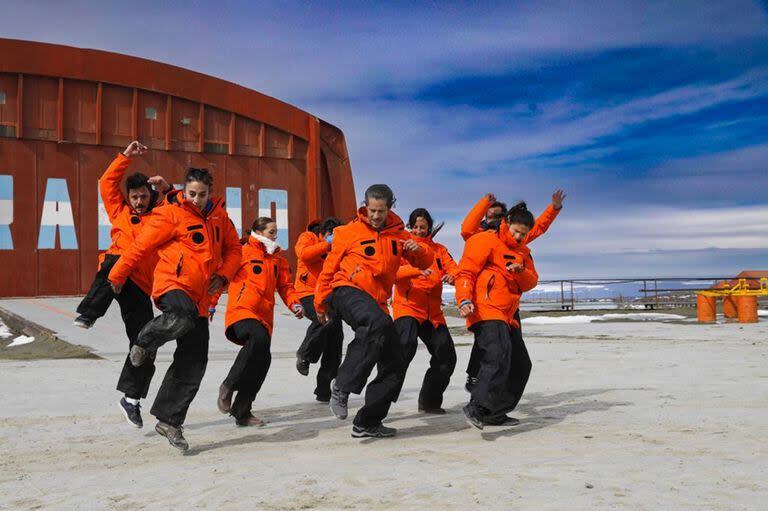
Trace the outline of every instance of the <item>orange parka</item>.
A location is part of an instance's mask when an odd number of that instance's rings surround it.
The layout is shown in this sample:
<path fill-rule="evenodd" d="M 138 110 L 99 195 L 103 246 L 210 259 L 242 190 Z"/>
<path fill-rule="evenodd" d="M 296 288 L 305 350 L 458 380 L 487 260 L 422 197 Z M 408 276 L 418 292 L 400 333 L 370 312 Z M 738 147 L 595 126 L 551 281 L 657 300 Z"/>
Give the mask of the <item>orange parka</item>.
<path fill-rule="evenodd" d="M 279 251 L 269 254 L 259 240 L 251 236 L 243 247 L 239 268 L 228 288 L 228 299 L 225 318 L 225 329 L 237 322 L 246 319 L 254 319 L 262 323 L 271 335 L 273 330 L 275 292 L 279 293 L 282 300 L 289 308 L 299 303 L 299 297 L 293 286 L 289 264 Z M 229 339 L 238 344 L 243 344 L 235 339 Z"/>
<path fill-rule="evenodd" d="M 467 215 L 461 225 L 461 232 L 462 238 L 466 241 L 473 235 L 485 230 L 481 225 L 492 203 L 486 197 L 482 197 L 475 205 Z M 542 214 L 537 218 L 534 225 L 522 242 L 525 246 L 546 232 L 559 214 L 560 210 L 556 209 L 552 204 L 549 204 Z"/>
<path fill-rule="evenodd" d="M 297 271 L 295 283 L 295 289 L 300 299 L 307 296 L 314 295 L 317 278 L 321 271 L 325 260 L 331 249 L 331 244 L 326 241 L 321 235 L 313 233 L 309 230 L 312 225 L 310 224 L 307 231 L 303 232 L 299 237 L 295 246 L 295 251 L 297 258 Z"/>
<path fill-rule="evenodd" d="M 99 258 L 99 266 L 103 263 L 105 254 L 116 255 L 121 255 L 134 244 L 137 237 L 143 228 L 148 222 L 155 208 L 160 207 L 164 203 L 163 196 L 155 192 L 152 193 L 154 202 L 146 213 L 138 214 L 130 205 L 121 188 L 121 183 L 132 160 L 120 153 L 110 164 L 99 180 L 99 191 L 108 217 L 111 224 L 111 244 L 107 251 L 101 254 Z M 133 282 L 143 291 L 149 295 L 152 291 L 153 273 L 158 260 L 157 253 L 152 253 L 140 261 L 130 275 Z"/>
<path fill-rule="evenodd" d="M 406 262 L 398 269 L 392 306 L 394 319 L 406 316 L 414 317 L 420 322 L 429 321 L 435 326 L 446 323 L 442 310 L 442 298 L 443 284 L 442 279 L 447 273 L 455 277 L 458 270 L 457 265 L 445 246 L 435 242 L 430 238 L 413 238 L 418 241 L 427 244 L 434 253 L 434 262 L 429 268 L 432 272 L 428 277 L 424 277 L 421 270 Z"/>
<path fill-rule="evenodd" d="M 210 300 L 207 290 L 211 276 L 217 274 L 229 280 L 233 278 L 239 267 L 241 259 L 241 246 L 237 233 L 224 208 L 224 202 L 221 198 L 212 199 L 202 213 L 192 204 L 185 200 L 182 191 L 178 190 L 167 194 L 168 204 L 155 209 L 149 221 L 130 248 L 125 251 L 111 271 L 109 277 L 110 282 L 122 284 L 140 262 L 157 251 L 159 260 L 155 268 L 152 295 L 155 300 L 171 290 L 182 290 L 197 304 L 199 316 L 207 317 Z"/>
<path fill-rule="evenodd" d="M 468 328 L 479 321 L 494 320 L 504 321 L 516 328 L 520 326 L 513 316 L 518 309 L 521 294 L 535 287 L 538 282 L 538 276 L 528 247 L 517 242 L 512 236 L 506 223 L 502 222 L 499 232 L 485 231 L 472 236 L 465 245 L 464 252 L 460 261 L 456 281 L 456 305 L 468 300 L 472 302 L 475 308 L 475 312 L 466 318 Z M 516 273 L 509 269 L 513 263 L 521 264 L 525 267 L 522 272 Z"/>
<path fill-rule="evenodd" d="M 385 313 L 389 314 L 387 302 L 391 296 L 397 273 L 403 258 L 419 269 L 429 268 L 435 258 L 432 250 L 424 243 L 420 243 L 420 250 L 403 253 L 403 242 L 410 239 L 410 234 L 405 230 L 403 221 L 395 214 L 390 211 L 382 228 L 376 229 L 370 225 L 367 216 L 367 211 L 365 207 L 358 209 L 358 218 L 348 224 L 335 228 L 330 252 L 324 263 L 316 284 L 314 303 L 317 313 L 325 313 L 327 309 L 326 301 L 333 289 L 345 286 L 355 287 L 371 295 Z"/>

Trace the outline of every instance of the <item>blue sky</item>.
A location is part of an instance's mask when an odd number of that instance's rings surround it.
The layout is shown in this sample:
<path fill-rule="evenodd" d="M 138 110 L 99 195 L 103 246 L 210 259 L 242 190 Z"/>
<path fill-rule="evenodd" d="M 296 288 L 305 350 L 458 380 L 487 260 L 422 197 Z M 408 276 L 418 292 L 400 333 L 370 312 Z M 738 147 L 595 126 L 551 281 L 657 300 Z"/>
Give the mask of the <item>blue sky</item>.
<path fill-rule="evenodd" d="M 768 267 L 768 11 L 763 1 L 677 1 L 663 2 L 383 2 L 324 2 L 311 5 L 295 2 L 191 2 L 182 7 L 168 3 L 1 2 L 0 35 L 89 47 L 143 56 L 222 77 L 297 105 L 339 126 L 346 133 L 358 195 L 371 183 L 385 181 L 396 190 L 401 217 L 415 207 L 427 207 L 448 225 L 438 238 L 459 258 L 462 250 L 457 226 L 471 204 L 488 190 L 510 203 L 524 198 L 535 212 L 545 208 L 555 187 L 568 192 L 565 209 L 548 234 L 531 245 L 542 278 L 717 275 Z"/>

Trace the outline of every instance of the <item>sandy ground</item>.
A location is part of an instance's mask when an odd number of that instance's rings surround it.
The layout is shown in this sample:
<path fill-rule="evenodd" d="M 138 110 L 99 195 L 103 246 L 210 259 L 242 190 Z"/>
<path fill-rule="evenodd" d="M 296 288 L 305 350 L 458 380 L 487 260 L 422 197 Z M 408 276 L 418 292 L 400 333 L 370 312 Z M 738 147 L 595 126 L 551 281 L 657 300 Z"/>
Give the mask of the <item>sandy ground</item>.
<path fill-rule="evenodd" d="M 238 428 L 215 408 L 216 391 L 236 352 L 220 335 L 221 317 L 215 322 L 208 371 L 189 415 L 185 433 L 193 449 L 183 456 L 154 433 L 148 402 L 143 431 L 130 427 L 119 412 L 114 388 L 127 346 L 114 309 L 89 332 L 70 327 L 77 299 L 42 300 L 0 300 L 0 305 L 54 330 L 66 341 L 89 346 L 104 360 L 0 361 L 0 509 L 427 509 L 431 508 L 460 509 L 761 509 L 765 506 L 768 452 L 765 442 L 768 416 L 768 323 L 710 325 L 650 322 L 526 326 L 525 337 L 535 367 L 525 396 L 515 415 L 523 421 L 519 427 L 477 430 L 467 425 L 459 409 L 468 399 L 462 387 L 471 338 L 457 337 L 459 364 L 446 397 L 447 416 L 427 417 L 416 413 L 416 397 L 427 363 L 427 352 L 420 349 L 411 367 L 401 399 L 394 406 L 387 424 L 399 429 L 397 438 L 361 441 L 350 438 L 351 422 L 333 420 L 326 406 L 313 402 L 313 380 L 295 372 L 293 353 L 307 324 L 278 314 L 272 370 L 253 410 L 270 423 L 262 429 Z M 161 350 L 157 376 L 150 393 L 151 400 L 172 353 L 171 344 Z M 351 400 L 352 409 L 359 407 L 359 398 Z"/>

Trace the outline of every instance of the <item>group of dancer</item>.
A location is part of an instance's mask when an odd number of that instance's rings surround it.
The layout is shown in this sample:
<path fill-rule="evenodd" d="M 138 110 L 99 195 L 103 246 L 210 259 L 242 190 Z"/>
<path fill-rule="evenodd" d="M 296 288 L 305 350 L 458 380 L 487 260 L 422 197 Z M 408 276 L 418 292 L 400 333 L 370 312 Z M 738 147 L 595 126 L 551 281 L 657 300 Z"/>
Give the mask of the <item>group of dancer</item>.
<path fill-rule="evenodd" d="M 428 210 L 419 207 L 410 214 L 407 225 L 392 211 L 396 199 L 387 184 L 370 185 L 355 219 L 345 223 L 335 217 L 312 221 L 296 242 L 297 269 L 295 281 L 277 240 L 278 228 L 273 218 L 259 217 L 252 224 L 249 235 L 240 239 L 221 199 L 213 195 L 213 177 L 207 169 L 188 168 L 182 190 L 175 190 L 161 176 L 125 175 L 132 159 L 147 152 L 147 148 L 135 140 L 111 163 L 100 180 L 100 193 L 112 226 L 110 247 L 101 257 L 96 278 L 77 310 L 76 325 L 89 329 L 115 299 L 119 304 L 130 347 L 118 383 L 121 409 L 129 423 L 142 428 L 141 399 L 145 398 L 154 373 L 156 352 L 166 342 L 177 340 L 173 358 L 158 391 L 150 413 L 158 419 L 155 430 L 179 450 L 189 449 L 182 431 L 188 409 L 200 386 L 207 366 L 210 322 L 221 294 L 226 291 L 225 337 L 241 347 L 218 392 L 218 411 L 232 416 L 238 426 L 264 426 L 264 421 L 252 414 L 252 405 L 269 371 L 276 292 L 297 318 L 307 317 L 311 322 L 295 357 L 298 373 L 308 375 L 311 364 L 319 363 L 314 394 L 339 420 L 348 418 L 348 395 L 365 393 L 364 404 L 353 417 L 352 437 L 391 437 L 397 430 L 382 423 L 399 394 L 420 338 L 432 357 L 417 400 L 420 413 L 444 415 L 443 396 L 457 363 L 456 351 L 442 311 L 443 284 L 456 285 L 456 305 L 475 339 L 467 371 L 466 389 L 472 396 L 463 411 L 472 426 L 513 425 L 518 421 L 506 415 L 519 403 L 532 367 L 520 330 L 519 302 L 521 294 L 536 286 L 538 278 L 528 244 L 547 230 L 562 207 L 563 192 L 556 191 L 547 210 L 536 220 L 523 202 L 509 208 L 489 193 L 474 206 L 461 226 L 465 249 L 458 265 L 445 247 L 433 240 L 444 224 L 436 225 Z M 355 334 L 342 358 L 343 337 L 342 320 Z M 162 313 L 154 317 L 152 301 Z M 376 377 L 368 381 L 375 366 Z"/>

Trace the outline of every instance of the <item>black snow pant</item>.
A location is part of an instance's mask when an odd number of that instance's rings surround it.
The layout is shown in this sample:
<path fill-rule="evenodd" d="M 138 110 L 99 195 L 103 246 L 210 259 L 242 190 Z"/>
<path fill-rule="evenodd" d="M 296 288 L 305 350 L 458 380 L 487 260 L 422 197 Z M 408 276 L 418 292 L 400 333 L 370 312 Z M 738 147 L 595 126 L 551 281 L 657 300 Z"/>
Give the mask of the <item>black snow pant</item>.
<path fill-rule="evenodd" d="M 297 357 L 313 363 L 321 362 L 316 377 L 317 385 L 314 392 L 319 399 L 327 401 L 330 397 L 330 383 L 337 375 L 342 356 L 343 338 L 343 329 L 341 319 L 333 314 L 325 325 L 318 322 L 314 305 L 314 296 L 310 295 L 300 299 L 304 309 L 304 314 L 311 322 L 306 332 L 305 338 L 297 351 Z"/>
<path fill-rule="evenodd" d="M 373 368 L 377 366 L 377 377 L 367 385 L 364 405 L 358 412 L 353 422 L 357 427 L 376 427 L 386 417 L 392 402 L 396 401 L 402 382 L 404 362 L 391 319 L 368 293 L 352 287 L 338 287 L 332 293 L 330 299 L 331 313 L 339 315 L 355 332 L 355 338 L 347 345 L 346 355 L 338 371 L 335 383 L 340 390 L 360 395 Z"/>
<path fill-rule="evenodd" d="M 251 412 L 251 406 L 265 379 L 271 364 L 270 336 L 265 326 L 255 319 L 245 319 L 232 324 L 226 331 L 227 339 L 243 344 L 224 382 L 233 389 L 236 394 L 229 414 L 239 420 L 248 417 Z"/>
<path fill-rule="evenodd" d="M 479 370 L 480 363 L 482 356 L 478 343 L 474 342 L 472 348 L 470 358 L 467 369 L 467 375 L 471 377 L 476 377 Z M 520 326 L 520 333 L 522 336 L 521 325 L 522 325 L 520 316 L 519 307 L 514 314 L 514 318 Z"/>
<path fill-rule="evenodd" d="M 140 332 L 148 322 L 153 319 L 153 309 L 150 297 L 143 291 L 129 278 L 126 282 L 120 294 L 116 295 L 116 299 L 120 307 L 122 318 L 129 341 L 129 347 L 136 343 Z M 126 397 L 137 399 L 143 398 L 147 396 L 150 383 L 155 371 L 155 352 L 152 350 L 144 363 L 139 367 L 135 367 L 131 364 L 129 356 L 126 357 L 117 385 L 117 390 L 123 392 Z"/>
<path fill-rule="evenodd" d="M 456 365 L 457 358 L 453 340 L 446 326 L 441 324 L 436 327 L 429 321 L 420 322 L 414 317 L 407 316 L 396 319 L 394 324 L 405 362 L 402 378 L 403 379 L 410 363 L 413 359 L 417 350 L 417 336 L 425 344 L 431 356 L 430 361 L 430 366 L 425 375 L 419 396 L 418 405 L 420 410 L 441 408 L 443 399 L 443 394 L 448 385 Z"/>
<path fill-rule="evenodd" d="M 105 257 L 87 293 L 80 303 L 77 308 L 77 313 L 86 317 L 93 321 L 104 316 L 116 296 L 112 290 L 108 280 L 108 276 L 112 268 L 119 258 L 119 255 L 105 254 Z"/>
<path fill-rule="evenodd" d="M 477 408 L 482 416 L 487 418 L 499 416 L 513 410 L 517 405 L 523 393 L 532 369 L 532 364 L 519 329 L 512 329 L 505 321 L 492 320 L 476 323 L 472 328 L 475 338 L 475 343 L 480 348 L 481 358 L 477 375 L 478 380 L 472 390 L 471 401 Z"/>
<path fill-rule="evenodd" d="M 207 317 L 200 317 L 196 305 L 184 291 L 172 290 L 158 298 L 158 306 L 163 313 L 146 324 L 139 334 L 137 344 L 152 352 L 167 342 L 176 339 L 177 343 L 172 362 L 168 369 L 155 399 L 151 412 L 157 419 L 176 427 L 180 426 L 184 423 L 188 409 L 198 391 L 206 369 L 208 357 L 209 333 Z"/>

